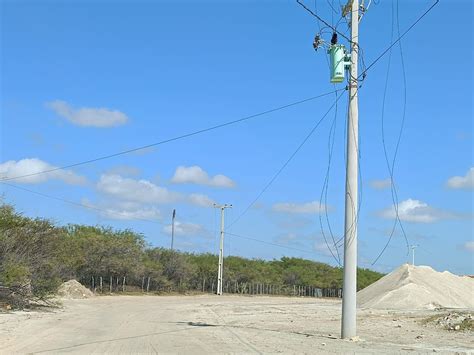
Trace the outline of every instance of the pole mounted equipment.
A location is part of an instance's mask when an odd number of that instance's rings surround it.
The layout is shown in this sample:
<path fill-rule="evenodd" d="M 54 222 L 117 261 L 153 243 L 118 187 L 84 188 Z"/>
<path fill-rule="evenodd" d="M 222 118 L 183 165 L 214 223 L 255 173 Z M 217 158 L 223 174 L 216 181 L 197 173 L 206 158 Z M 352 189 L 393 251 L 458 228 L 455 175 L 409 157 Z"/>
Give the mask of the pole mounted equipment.
<path fill-rule="evenodd" d="M 361 7 L 358 0 L 349 0 L 342 10 L 342 17 L 350 16 L 350 24 L 351 34 L 350 39 L 328 23 L 297 0 L 304 8 L 333 30 L 332 35 L 327 52 L 330 57 L 330 83 L 341 83 L 345 81 L 345 70 L 351 73 L 347 76 L 349 95 L 349 105 L 347 125 L 346 166 L 345 201 L 344 244 L 343 287 L 341 337 L 347 339 L 356 337 L 356 305 L 357 283 L 357 239 L 358 217 L 358 173 L 359 145 L 358 138 L 359 134 L 358 125 L 358 86 L 359 24 Z M 350 43 L 350 54 L 343 44 L 338 43 L 338 34 Z"/>
<path fill-rule="evenodd" d="M 351 64 L 350 58 L 350 54 L 348 54 L 346 49 L 344 45 L 340 44 L 332 44 L 328 50 L 328 54 L 330 55 L 330 83 L 339 83 L 344 82 L 345 78 L 345 70 L 349 69 Z"/>

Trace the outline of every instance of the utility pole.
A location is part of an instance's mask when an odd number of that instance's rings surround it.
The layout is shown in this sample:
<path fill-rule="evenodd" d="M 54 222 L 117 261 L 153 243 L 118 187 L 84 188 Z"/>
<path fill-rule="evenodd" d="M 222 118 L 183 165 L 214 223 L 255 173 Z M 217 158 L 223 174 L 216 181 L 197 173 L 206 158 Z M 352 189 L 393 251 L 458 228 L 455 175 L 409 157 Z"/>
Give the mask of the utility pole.
<path fill-rule="evenodd" d="M 219 208 L 221 211 L 221 223 L 220 242 L 219 253 L 218 272 L 218 276 L 217 295 L 222 295 L 223 278 L 224 244 L 224 212 L 226 208 L 232 208 L 232 205 L 224 204 L 225 205 L 220 205 L 214 204 L 214 208 Z"/>
<path fill-rule="evenodd" d="M 412 251 L 412 264 L 414 267 L 415 263 L 415 250 L 418 246 L 419 248 L 419 245 L 411 245 L 410 247 Z"/>
<path fill-rule="evenodd" d="M 176 211 L 177 210 L 173 209 L 172 218 L 172 223 L 171 240 L 171 250 L 173 250 L 174 242 L 174 237 L 175 223 Z"/>
<path fill-rule="evenodd" d="M 343 284 L 342 317 L 341 338 L 351 338 L 356 336 L 356 304 L 357 282 L 357 235 L 358 213 L 358 160 L 359 156 L 358 135 L 358 38 L 359 16 L 359 0 L 348 0 L 346 10 L 350 7 L 351 21 L 351 59 L 349 83 L 349 113 L 347 131 L 347 151 L 346 174 L 345 199 L 344 253 Z"/>

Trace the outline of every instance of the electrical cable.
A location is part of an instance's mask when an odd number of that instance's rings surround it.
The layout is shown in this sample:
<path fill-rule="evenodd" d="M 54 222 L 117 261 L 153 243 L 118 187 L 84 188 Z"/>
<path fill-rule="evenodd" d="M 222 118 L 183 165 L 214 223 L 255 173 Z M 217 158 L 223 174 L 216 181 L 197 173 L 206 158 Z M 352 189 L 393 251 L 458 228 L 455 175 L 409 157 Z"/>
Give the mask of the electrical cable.
<path fill-rule="evenodd" d="M 369 70 L 397 43 L 414 27 L 438 4 L 440 0 L 435 0 L 435 1 L 422 15 L 418 17 L 416 21 L 411 25 L 393 42 L 374 60 L 373 60 L 359 76 L 360 77 L 364 77 L 368 70 Z"/>
<path fill-rule="evenodd" d="M 385 160 L 390 177 L 390 182 L 392 201 L 395 212 L 395 219 L 388 239 L 385 245 L 372 264 L 374 265 L 384 253 L 391 241 L 395 232 L 398 223 L 406 242 L 407 251 L 407 255 L 409 255 L 409 242 L 399 215 L 399 211 L 398 194 L 397 189 L 394 183 L 394 170 L 399 147 L 404 127 L 406 115 L 407 93 L 406 73 L 402 46 L 402 42 L 399 40 L 399 47 L 402 67 L 403 87 L 403 110 L 401 124 L 392 161 L 390 165 L 385 138 L 385 130 L 384 126 L 385 118 L 385 105 L 391 64 L 392 50 L 389 51 L 389 58 L 383 95 L 381 121 L 382 137 L 382 142 Z M 400 35 L 399 18 L 399 1 L 397 0 L 396 4 L 397 4 L 396 16 L 398 37 Z M 394 23 L 394 18 L 393 1 L 392 3 L 392 37 L 393 39 Z"/>
<path fill-rule="evenodd" d="M 337 259 L 333 252 L 333 251 L 329 245 L 324 228 L 322 219 L 321 212 L 318 213 L 320 225 L 321 235 L 322 235 L 327 248 L 335 260 L 338 265 L 341 266 L 341 260 L 339 252 L 331 226 L 328 213 L 327 206 L 327 198 L 329 182 L 329 177 L 334 146 L 338 108 L 337 102 L 336 101 L 335 109 L 335 113 L 333 121 L 330 128 L 328 143 L 328 163 L 325 178 L 321 192 L 319 203 L 319 207 L 323 206 L 323 193 L 324 195 L 324 210 L 326 221 L 331 238 L 333 242 L 333 246 L 337 255 Z M 325 57 L 329 71 L 330 69 L 330 63 L 327 55 Z M 317 7 L 317 1 L 315 0 L 314 4 L 315 12 L 318 12 Z M 337 100 L 336 86 L 334 83 L 334 92 Z M 317 22 L 320 33 L 321 33 L 321 26 L 319 21 Z M 332 144 L 331 141 L 331 133 L 332 135 Z"/>
<path fill-rule="evenodd" d="M 337 117 L 337 106 L 336 104 L 335 112 L 335 116 L 333 120 L 330 130 L 328 142 L 328 163 L 325 178 L 321 192 L 319 203 L 319 207 L 323 206 L 327 225 L 328 225 L 328 229 L 333 242 L 333 246 L 337 255 L 337 259 L 328 243 L 324 229 L 323 225 L 321 211 L 319 214 L 319 218 L 321 233 L 323 237 L 325 243 L 332 256 L 333 256 L 338 264 L 341 265 L 341 261 L 339 252 L 336 241 L 333 234 L 328 214 L 327 205 L 327 198 L 329 182 L 329 178 L 332 156 L 334 146 L 335 136 L 335 132 Z M 324 205 L 323 202 L 323 194 L 324 196 Z"/>
<path fill-rule="evenodd" d="M 227 228 L 231 227 L 245 215 L 250 209 L 266 191 L 273 183 L 301 149 L 313 134 L 326 117 L 342 96 L 343 92 L 339 94 L 339 95 L 333 104 L 329 108 L 325 113 L 317 122 L 312 128 L 309 133 L 305 136 L 303 140 L 284 163 L 277 171 L 269 181 L 252 201 L 243 211 Z"/>
<path fill-rule="evenodd" d="M 287 249 L 302 252 L 311 254 L 320 255 L 327 257 L 327 255 L 323 253 L 317 253 L 317 252 L 306 249 L 307 250 L 288 246 L 275 243 L 266 241 L 251 237 L 233 233 L 225 232 L 225 235 L 238 238 L 249 240 L 269 245 Z"/>
<path fill-rule="evenodd" d="M 334 32 L 340 35 L 350 43 L 353 44 L 353 41 L 347 36 L 343 33 L 339 31 L 333 26 L 332 26 L 326 21 L 322 18 L 316 13 L 310 9 L 303 3 L 302 4 L 301 0 L 296 0 L 299 5 L 301 6 L 308 12 L 313 16 L 317 18 L 318 20 L 326 26 L 332 29 L 333 31 Z"/>
<path fill-rule="evenodd" d="M 20 176 L 6 177 L 1 178 L 0 181 L 9 181 L 44 174 L 88 164 L 107 159 L 127 154 L 149 148 L 161 145 L 193 136 L 228 126 L 255 118 L 261 116 L 281 110 L 307 102 L 326 96 L 331 95 L 334 91 L 330 91 L 319 95 L 294 102 L 255 114 L 202 129 L 153 143 L 127 150 L 86 160 L 80 162 L 68 164 L 63 166 L 32 173 L 21 175 Z M 341 91 L 345 89 L 338 89 Z"/>
<path fill-rule="evenodd" d="M 61 202 L 70 204 L 75 206 L 80 207 L 87 209 L 93 210 L 104 213 L 106 215 L 110 213 L 110 211 L 85 204 L 76 202 L 66 199 L 54 196 L 33 190 L 8 183 L 4 182 L 0 182 L 1 184 L 20 190 L 41 196 L 45 198 L 56 200 Z M 157 220 L 153 220 L 133 217 L 131 220 L 143 221 L 161 225 L 165 224 Z"/>

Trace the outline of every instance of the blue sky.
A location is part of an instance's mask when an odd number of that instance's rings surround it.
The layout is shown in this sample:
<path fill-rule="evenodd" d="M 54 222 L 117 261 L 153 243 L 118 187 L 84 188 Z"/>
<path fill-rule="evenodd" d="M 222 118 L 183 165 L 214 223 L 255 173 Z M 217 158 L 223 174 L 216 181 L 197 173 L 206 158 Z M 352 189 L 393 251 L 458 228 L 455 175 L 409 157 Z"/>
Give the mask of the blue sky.
<path fill-rule="evenodd" d="M 7 178 L 82 161 L 148 144 L 334 90 L 329 82 L 325 50 L 313 51 L 312 42 L 318 27 L 314 19 L 293 1 L 232 1 L 222 2 L 120 1 L 1 1 L 1 139 L 0 174 Z M 103 224 L 140 231 L 151 245 L 168 246 L 171 211 L 176 207 L 178 224 L 175 244 L 182 250 L 217 252 L 217 211 L 209 206 L 213 202 L 232 203 L 234 208 L 226 211 L 226 222 L 231 224 L 264 187 L 335 100 L 331 95 L 251 120 L 149 149 L 61 171 L 9 182 L 18 186 L 102 210 L 82 208 L 2 185 L 3 198 L 27 215 L 50 218 L 60 224 L 73 223 Z M 418 244 L 417 262 L 457 273 L 474 273 L 473 204 L 472 11 L 470 0 L 442 1 L 402 41 L 407 83 L 406 119 L 395 169 L 401 219 L 411 244 Z M 347 95 L 339 101 L 337 115 L 332 111 L 311 138 L 259 200 L 228 232 L 298 249 L 286 249 L 228 235 L 225 254 L 271 259 L 285 255 L 303 257 L 335 264 L 324 245 L 319 222 L 321 192 L 328 163 L 328 142 L 331 123 L 336 122 L 327 204 L 332 229 L 337 238 L 342 234 L 344 205 L 344 130 Z M 359 231 L 359 265 L 387 272 L 407 260 L 406 244 L 399 227 L 388 249 L 375 266 L 370 265 L 385 244 L 393 222 L 392 203 L 381 137 L 382 100 L 389 58 L 388 54 L 369 71 L 360 91 L 360 122 L 362 194 Z M 360 42 L 367 65 L 391 43 L 391 1 L 374 2 L 360 24 Z M 403 78 L 399 46 L 393 47 L 384 117 L 388 153 L 393 154 L 403 110 Z M 400 30 L 406 29 L 432 2 L 399 0 Z M 331 22 L 331 10 L 326 1 L 317 1 L 318 12 Z M 338 29 L 347 29 L 343 21 Z"/>

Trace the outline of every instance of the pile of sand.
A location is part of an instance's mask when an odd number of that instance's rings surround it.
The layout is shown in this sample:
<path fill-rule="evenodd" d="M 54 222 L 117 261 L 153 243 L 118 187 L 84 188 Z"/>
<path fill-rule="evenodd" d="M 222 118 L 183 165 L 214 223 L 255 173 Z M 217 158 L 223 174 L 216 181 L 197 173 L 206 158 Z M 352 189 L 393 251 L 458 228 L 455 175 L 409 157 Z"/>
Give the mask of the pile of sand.
<path fill-rule="evenodd" d="M 358 306 L 365 308 L 411 310 L 443 308 L 451 308 L 474 309 L 474 279 L 466 276 L 462 277 L 446 272 L 438 272 L 427 266 L 414 266 L 405 264 L 371 285 L 358 292 L 357 297 Z"/>
<path fill-rule="evenodd" d="M 89 298 L 95 296 L 89 289 L 85 287 L 76 280 L 70 280 L 63 283 L 59 288 L 57 292 L 58 296 L 62 298 L 71 299 L 76 299 Z"/>

